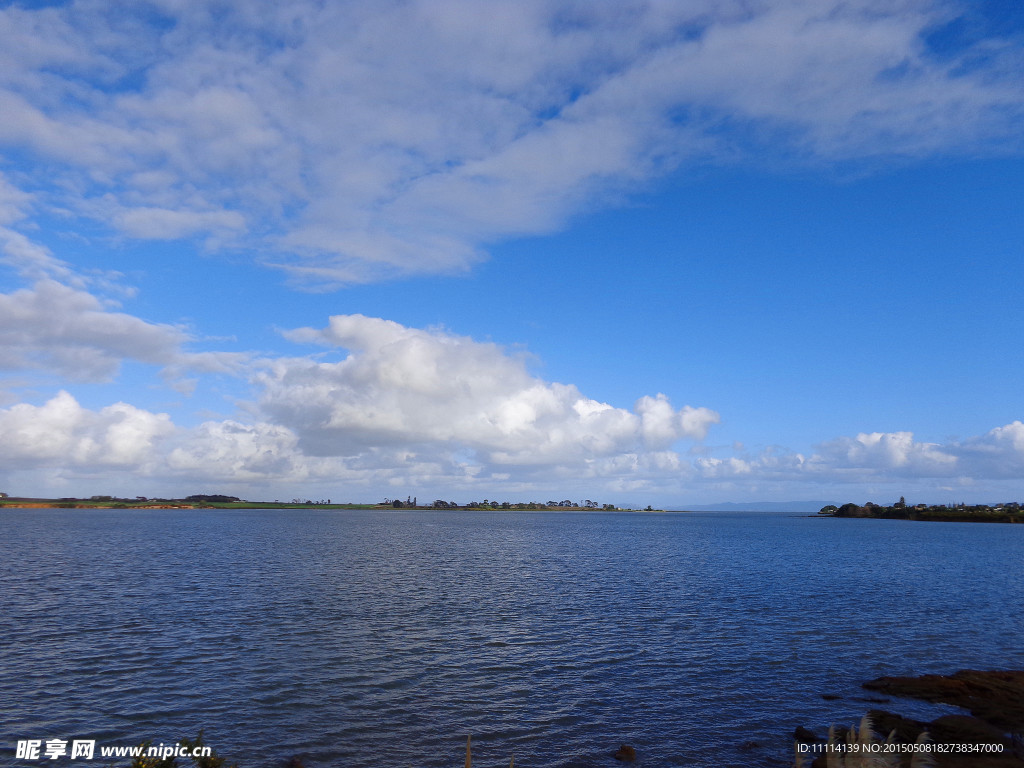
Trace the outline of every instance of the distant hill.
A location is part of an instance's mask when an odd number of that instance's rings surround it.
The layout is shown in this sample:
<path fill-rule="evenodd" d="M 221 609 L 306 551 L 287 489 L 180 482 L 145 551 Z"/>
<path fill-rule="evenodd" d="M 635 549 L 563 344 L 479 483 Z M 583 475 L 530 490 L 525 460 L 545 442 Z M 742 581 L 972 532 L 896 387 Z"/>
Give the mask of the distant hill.
<path fill-rule="evenodd" d="M 832 501 L 820 501 L 750 502 L 743 503 L 725 502 L 707 505 L 687 505 L 680 508 L 692 511 L 753 511 L 776 512 L 817 513 L 823 506 L 833 503 Z"/>

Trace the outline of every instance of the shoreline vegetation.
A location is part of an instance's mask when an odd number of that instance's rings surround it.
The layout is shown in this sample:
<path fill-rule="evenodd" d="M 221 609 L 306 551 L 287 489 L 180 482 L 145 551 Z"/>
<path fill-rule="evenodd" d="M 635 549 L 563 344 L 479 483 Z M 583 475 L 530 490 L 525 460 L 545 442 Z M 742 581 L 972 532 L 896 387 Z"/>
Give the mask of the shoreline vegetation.
<path fill-rule="evenodd" d="M 249 501 L 221 494 L 199 494 L 181 498 L 119 497 L 102 495 L 85 498 L 68 497 L 60 498 L 12 497 L 0 493 L 0 508 L 135 509 L 324 509 L 347 510 L 394 510 L 505 511 L 523 510 L 530 511 L 634 511 L 661 512 L 666 511 L 648 506 L 642 510 L 618 507 L 612 504 L 601 504 L 588 499 L 577 502 L 570 500 L 520 503 L 492 501 L 487 499 L 459 504 L 454 501 L 437 500 L 421 505 L 413 496 L 404 500 L 387 498 L 381 503 L 333 503 L 331 499 L 322 500 L 296 499 L 286 502 L 278 501 Z"/>
<path fill-rule="evenodd" d="M 841 506 L 827 505 L 821 508 L 818 514 L 824 516 L 852 518 L 893 519 L 938 522 L 975 522 L 1024 523 L 1024 505 L 1017 502 L 1008 502 L 992 506 L 988 505 L 968 505 L 964 503 L 945 505 L 907 504 L 903 496 L 899 501 L 890 506 L 881 506 L 869 501 L 862 506 L 852 503 L 846 503 Z"/>

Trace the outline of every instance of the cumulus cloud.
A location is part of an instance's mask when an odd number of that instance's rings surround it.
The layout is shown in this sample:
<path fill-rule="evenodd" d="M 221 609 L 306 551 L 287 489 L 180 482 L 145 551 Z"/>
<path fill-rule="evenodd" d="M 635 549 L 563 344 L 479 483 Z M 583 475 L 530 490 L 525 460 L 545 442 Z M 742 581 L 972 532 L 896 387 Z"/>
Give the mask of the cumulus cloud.
<path fill-rule="evenodd" d="M 125 403 L 119 403 L 94 411 L 83 408 L 68 392 L 63 391 L 41 406 L 18 404 L 0 412 L 0 457 L 9 469 L 29 467 L 63 467 L 84 468 L 102 472 L 114 467 L 122 467 L 143 469 L 160 458 L 157 449 L 159 441 L 173 432 L 174 428 L 167 414 L 156 414 L 139 409 Z"/>
<path fill-rule="evenodd" d="M 85 409 L 66 391 L 42 405 L 19 404 L 0 414 L 0 437 L 18 467 L 81 475 L 119 468 L 152 478 L 242 486 L 263 483 L 345 483 L 376 489 L 417 485 L 442 492 L 496 485 L 520 490 L 586 482 L 636 487 L 654 478 L 691 472 L 672 447 L 681 440 L 701 440 L 719 416 L 708 408 L 687 406 L 677 411 L 664 394 L 641 397 L 631 410 L 588 398 L 573 384 L 547 382 L 529 373 L 524 355 L 440 330 L 422 330 L 363 315 L 333 316 L 326 328 L 300 328 L 284 333 L 293 343 L 322 345 L 345 355 L 339 362 L 324 362 L 316 356 L 248 360 L 227 369 L 250 379 L 257 396 L 232 420 L 210 420 L 192 428 L 175 427 L 166 414 L 154 414 L 120 403 L 95 412 Z M 78 379 L 110 377 L 123 357 L 169 367 L 227 366 L 217 353 L 183 353 L 186 335 L 178 328 L 156 325 L 104 308 L 94 296 L 50 281 L 0 298 L 0 344 L 11 367 L 41 367 Z"/>
<path fill-rule="evenodd" d="M 968 474 L 983 473 L 996 477 L 1018 478 L 1024 475 L 1024 423 L 1018 420 L 994 429 L 984 435 L 967 440 L 958 448 L 958 459 Z"/>
<path fill-rule="evenodd" d="M 177 475 L 208 480 L 227 479 L 231 484 L 266 478 L 290 478 L 294 483 L 307 479 L 310 473 L 297 447 L 297 437 L 289 430 L 280 426 L 262 423 L 244 424 L 231 420 L 217 422 L 205 422 L 190 433 L 189 438 L 173 448 L 167 456 L 167 468 Z"/>
<path fill-rule="evenodd" d="M 719 415 L 707 408 L 674 409 L 665 395 L 640 398 L 632 412 L 587 398 L 575 385 L 545 382 L 530 374 L 522 357 L 508 354 L 499 346 L 441 332 L 408 328 L 391 321 L 359 315 L 333 316 L 325 329 L 302 328 L 288 333 L 289 339 L 344 348 L 349 355 L 336 364 L 305 359 L 275 360 L 258 379 L 262 392 L 258 407 L 276 422 L 287 426 L 299 434 L 303 451 L 315 455 L 352 455 L 367 447 L 398 445 L 440 445 L 472 449 L 482 463 L 493 465 L 574 465 L 584 460 L 638 450 L 661 450 L 684 438 L 701 439 Z"/>
<path fill-rule="evenodd" d="M 818 465 L 826 464 L 883 471 L 895 471 L 905 475 L 949 476 L 957 471 L 957 456 L 948 447 L 915 441 L 912 432 L 879 433 L 859 433 L 855 438 L 841 438 L 822 445 Z"/>
<path fill-rule="evenodd" d="M 984 434 L 957 441 L 938 443 L 916 440 L 913 433 L 909 431 L 860 433 L 854 437 L 844 436 L 822 443 L 812 453 L 804 454 L 775 447 L 756 453 L 725 457 L 701 457 L 692 462 L 696 475 L 703 480 L 742 480 L 802 484 L 832 485 L 881 483 L 898 485 L 926 481 L 965 483 L 1019 478 L 1024 470 L 1024 423 L 1015 421 Z"/>
<path fill-rule="evenodd" d="M 868 157 L 915 157 L 937 152 L 1017 151 L 1024 96 L 1018 41 L 991 38 L 941 51 L 929 43 L 931 32 L 955 21 L 957 4 L 930 0 L 828 0 L 579 3 L 544 0 L 501 0 L 482 5 L 464 0 L 394 3 L 234 0 L 117 5 L 84 2 L 34 10 L 12 5 L 0 10 L 0 144 L 29 159 L 36 185 L 25 193 L 138 238 L 206 237 L 208 244 L 244 244 L 298 278 L 324 284 L 372 280 L 394 275 L 466 269 L 496 239 L 557 229 L 573 213 L 637 187 L 689 160 L 781 158 L 815 162 Z M 26 243 L 7 233 L 5 249 L 24 250 Z"/>
<path fill-rule="evenodd" d="M 31 475 L 43 489 L 60 482 L 97 483 L 104 487 L 119 475 L 126 490 L 154 483 L 171 494 L 197 488 L 228 488 L 243 496 L 258 496 L 261 488 L 276 496 L 321 491 L 325 497 L 346 493 L 354 500 L 385 495 L 434 492 L 447 498 L 482 495 L 540 499 L 559 488 L 616 498 L 640 493 L 669 500 L 714 492 L 801 494 L 812 488 L 880 489 L 941 488 L 1018 478 L 1024 469 L 1024 425 L 1019 420 L 966 440 L 937 445 L 915 441 L 910 433 L 867 433 L 831 441 L 809 456 L 773 447 L 756 454 L 686 458 L 678 452 L 646 444 L 642 415 L 582 398 L 570 387 L 539 382 L 522 373 L 525 390 L 495 382 L 489 373 L 473 370 L 476 362 L 500 360 L 500 350 L 455 337 L 372 323 L 356 316 L 318 333 L 328 338 L 359 336 L 421 345 L 418 362 L 440 354 L 431 345 L 471 346 L 460 369 L 459 404 L 450 403 L 428 384 L 418 384 L 409 396 L 410 369 L 395 365 L 396 350 L 354 351 L 347 360 L 319 373 L 287 361 L 265 374 L 271 384 L 283 372 L 313 374 L 308 395 L 309 414 L 275 413 L 273 399 L 280 391 L 269 387 L 265 411 L 246 418 L 211 420 L 190 429 L 174 425 L 169 416 L 118 403 L 91 411 L 64 390 L 40 406 L 23 403 L 0 410 L 0 479 Z M 425 419 L 408 412 L 411 433 L 407 442 L 397 439 L 401 418 L 388 409 L 408 406 L 429 411 Z M 359 403 L 372 408 L 367 420 L 356 419 L 347 403 L 357 382 L 371 393 Z M 548 438 L 533 431 L 537 420 L 568 438 Z M 520 361 L 507 357 L 506 373 L 520 370 Z M 539 440 L 535 453 L 522 445 L 523 438 Z M 592 434 L 611 424 L 611 434 Z"/>
<path fill-rule="evenodd" d="M 705 437 L 710 426 L 720 420 L 719 415 L 710 409 L 686 406 L 679 412 L 675 411 L 665 395 L 659 394 L 655 397 L 645 396 L 638 400 L 634 409 L 641 416 L 641 430 L 646 444 L 650 447 L 668 447 L 682 437 L 701 439 Z"/>
<path fill-rule="evenodd" d="M 940 444 L 916 441 L 912 432 L 859 433 L 856 437 L 844 436 L 825 442 L 808 454 L 771 446 L 753 454 L 738 449 L 737 455 L 726 457 L 707 456 L 696 459 L 693 464 L 699 477 L 706 480 L 739 480 L 827 484 L 883 482 L 897 482 L 925 478 L 955 478 L 964 476 L 967 470 L 960 458 L 966 446 L 958 443 Z M 992 476 L 997 468 L 992 464 L 974 466 L 979 477 Z"/>

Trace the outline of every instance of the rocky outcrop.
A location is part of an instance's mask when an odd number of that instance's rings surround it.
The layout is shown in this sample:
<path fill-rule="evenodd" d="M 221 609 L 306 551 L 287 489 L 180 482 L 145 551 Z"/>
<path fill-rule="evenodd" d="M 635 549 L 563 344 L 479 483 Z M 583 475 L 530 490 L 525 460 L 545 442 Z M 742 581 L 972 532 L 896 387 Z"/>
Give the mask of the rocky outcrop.
<path fill-rule="evenodd" d="M 984 671 L 964 670 L 948 676 L 938 675 L 926 675 L 918 677 L 882 677 L 864 684 L 863 688 L 893 696 L 907 697 L 937 703 L 951 704 L 970 711 L 973 716 L 1005 732 L 1024 734 L 1024 671 Z"/>
<path fill-rule="evenodd" d="M 873 729 L 882 739 L 894 731 L 897 744 L 913 744 L 924 730 L 940 749 L 933 754 L 935 768 L 1024 768 L 1024 671 L 984 671 L 964 670 L 951 675 L 926 675 L 918 677 L 882 677 L 863 684 L 863 688 L 894 697 L 902 697 L 957 706 L 969 711 L 971 715 L 947 715 L 926 723 L 883 710 L 871 710 L 868 714 Z M 813 733 L 802 728 L 795 734 L 797 743 L 809 743 Z M 817 752 L 812 768 L 826 768 L 827 761 L 825 753 Z M 910 766 L 911 753 L 904 753 L 901 766 Z M 1001 752 L 995 752 L 981 745 L 997 745 Z M 837 729 L 838 739 L 845 738 L 845 729 Z"/>

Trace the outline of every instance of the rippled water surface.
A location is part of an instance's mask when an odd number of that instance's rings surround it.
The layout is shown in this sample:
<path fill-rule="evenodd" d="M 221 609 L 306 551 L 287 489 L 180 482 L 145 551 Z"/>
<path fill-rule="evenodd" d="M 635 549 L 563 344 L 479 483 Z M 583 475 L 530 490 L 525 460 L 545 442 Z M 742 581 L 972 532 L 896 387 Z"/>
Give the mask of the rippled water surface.
<path fill-rule="evenodd" d="M 205 729 L 207 742 L 244 768 L 279 766 L 298 754 L 307 766 L 459 766 L 466 733 L 474 734 L 474 763 L 484 768 L 515 763 L 523 768 L 611 766 L 619 743 L 636 746 L 639 766 L 787 766 L 793 727 L 853 721 L 867 709 L 859 683 L 880 675 L 954 671 L 961 668 L 1024 668 L 1024 526 L 825 519 L 759 514 L 583 514 L 205 510 L 37 510 L 0 511 L 0 709 L 5 721 L 0 763 L 15 765 L 14 741 L 29 738 L 89 738 L 103 744 L 173 741 Z"/>

